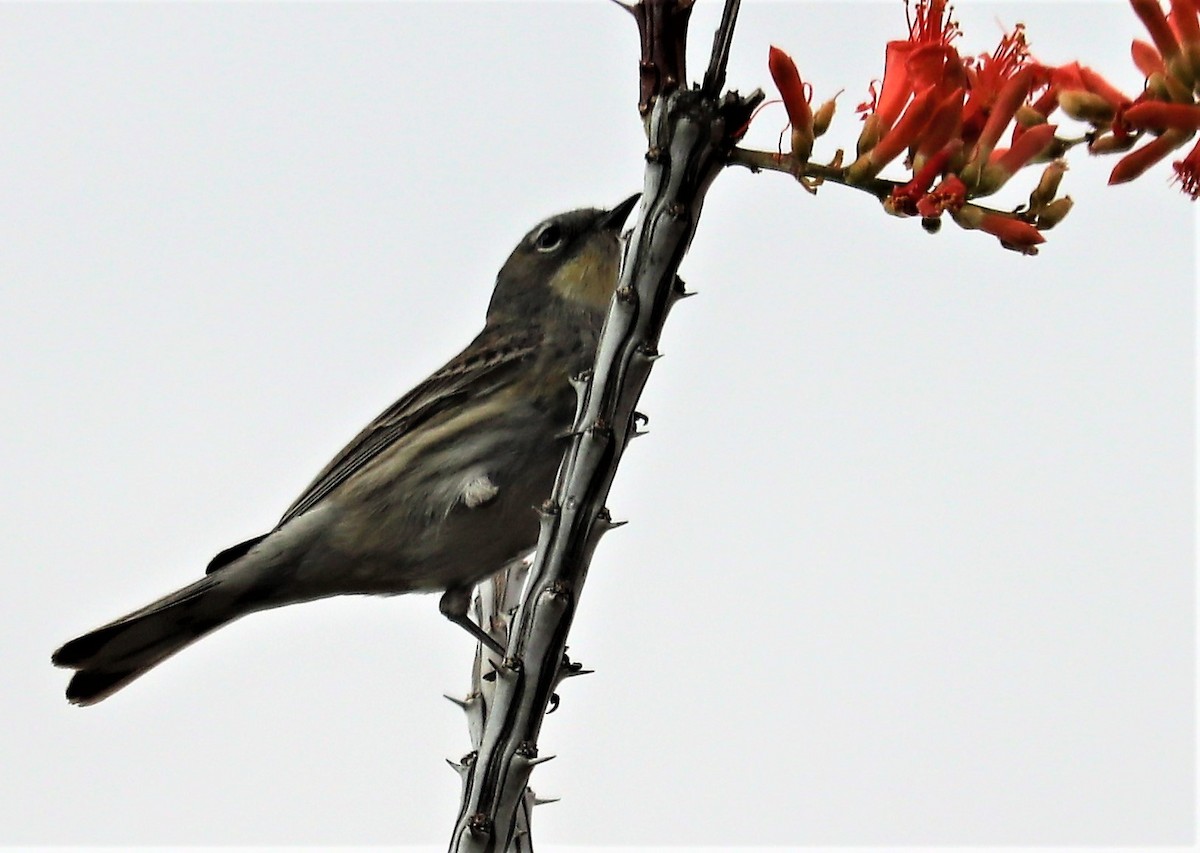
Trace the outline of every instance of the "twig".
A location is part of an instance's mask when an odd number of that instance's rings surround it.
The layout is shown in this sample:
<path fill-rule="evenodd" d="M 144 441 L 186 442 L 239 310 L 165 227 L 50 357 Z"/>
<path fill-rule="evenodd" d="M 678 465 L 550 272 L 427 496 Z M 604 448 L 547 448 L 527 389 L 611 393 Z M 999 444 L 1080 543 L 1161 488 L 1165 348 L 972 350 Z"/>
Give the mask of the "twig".
<path fill-rule="evenodd" d="M 829 183 L 840 185 L 872 195 L 881 202 L 885 201 L 897 187 L 903 186 L 903 182 L 880 178 L 874 178 L 857 183 L 852 183 L 846 179 L 845 169 L 835 165 L 812 162 L 798 164 L 791 155 L 737 147 L 731 152 L 729 163 L 747 168 L 753 172 L 772 171 L 791 175 L 799 180 L 808 180 L 816 184 Z M 1075 146 L 1087 143 L 1085 138 L 1072 139 L 1059 139 L 1055 152 L 1055 157 Z M 1014 216 L 1016 212 L 984 206 L 973 201 L 969 204 L 985 213 L 992 213 L 1003 216 Z"/>

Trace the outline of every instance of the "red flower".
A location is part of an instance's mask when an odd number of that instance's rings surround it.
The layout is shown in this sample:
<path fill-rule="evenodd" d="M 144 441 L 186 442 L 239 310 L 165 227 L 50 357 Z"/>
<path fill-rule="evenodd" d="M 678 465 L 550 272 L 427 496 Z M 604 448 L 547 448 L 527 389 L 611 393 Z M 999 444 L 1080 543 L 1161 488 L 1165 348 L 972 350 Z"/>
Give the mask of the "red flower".
<path fill-rule="evenodd" d="M 1156 163 L 1168 156 L 1171 151 L 1185 143 L 1191 134 L 1175 129 L 1168 129 L 1161 135 L 1123 157 L 1112 170 L 1108 183 L 1113 185 L 1130 181 L 1138 177 Z"/>
<path fill-rule="evenodd" d="M 885 56 L 885 68 L 881 88 L 877 94 L 872 89 L 872 100 L 859 106 L 859 111 L 872 113 L 878 116 L 887 129 L 891 127 L 912 95 L 918 91 L 943 80 L 945 67 L 958 65 L 958 54 L 950 44 L 960 33 L 957 23 L 950 18 L 951 9 L 945 0 L 917 0 L 915 8 L 906 0 L 906 6 L 909 12 L 909 35 L 907 39 L 888 41 Z"/>
<path fill-rule="evenodd" d="M 1178 58 L 1180 51 L 1180 46 L 1175 33 L 1157 0 L 1129 0 L 1134 11 L 1148 31 L 1159 53 L 1168 63 Z"/>
<path fill-rule="evenodd" d="M 1165 13 L 1157 0 L 1130 0 L 1131 6 L 1145 27 L 1153 42 L 1153 47 L 1145 42 L 1134 40 L 1133 51 L 1135 64 L 1149 78 L 1155 69 L 1181 83 L 1189 91 L 1200 75 L 1200 18 L 1196 0 L 1170 0 L 1170 13 Z"/>
<path fill-rule="evenodd" d="M 1044 236 L 1032 225 L 1024 221 L 996 213 L 985 213 L 979 225 L 979 229 L 995 236 L 1001 241 L 1002 246 L 1031 255 L 1037 254 L 1036 246 L 1045 242 Z"/>
<path fill-rule="evenodd" d="M 810 104 L 811 95 L 802 82 L 794 62 L 789 55 L 777 47 L 771 46 L 769 52 L 769 71 L 780 93 L 792 127 L 791 148 L 793 156 L 803 163 L 808 161 L 815 137 L 812 111 Z"/>
<path fill-rule="evenodd" d="M 963 109 L 964 89 L 956 88 L 947 95 L 935 108 L 924 130 L 916 143 L 916 154 L 913 165 L 919 167 L 923 160 L 935 154 L 951 142 L 957 142 L 956 151 L 962 149 Z"/>
<path fill-rule="evenodd" d="M 970 85 L 970 95 L 963 110 L 964 140 L 969 144 L 973 144 L 981 132 L 1002 91 L 1012 78 L 1028 65 L 1029 54 L 1024 32 L 1024 25 L 1018 23 L 1011 33 L 1005 34 L 993 52 L 968 61 L 966 72 Z"/>
<path fill-rule="evenodd" d="M 1046 241 L 1038 229 L 1029 223 L 1012 216 L 985 210 L 969 204 L 954 213 L 954 219 L 962 227 L 968 229 L 978 229 L 997 237 L 1004 247 L 1029 255 L 1037 255 L 1037 246 Z"/>
<path fill-rule="evenodd" d="M 976 195 L 986 195 L 996 192 L 1020 169 L 1047 150 L 1054 140 L 1057 125 L 1042 124 L 1029 129 L 1006 151 L 995 151 L 981 172 Z"/>
<path fill-rule="evenodd" d="M 1174 162 L 1175 179 L 1181 186 L 1182 191 L 1188 195 L 1193 200 L 1200 199 L 1200 144 L 1197 144 L 1183 160 Z"/>
<path fill-rule="evenodd" d="M 936 105 L 935 97 L 937 93 L 934 86 L 930 86 L 911 101 L 900 120 L 868 151 L 858 158 L 847 170 L 847 179 L 853 184 L 876 176 L 889 163 L 914 144 L 920 134 L 925 128 Z"/>
<path fill-rule="evenodd" d="M 918 214 L 927 219 L 939 217 L 945 211 L 956 212 L 966 203 L 967 187 L 957 176 L 952 174 L 946 176 L 932 191 L 926 194 L 918 201 L 916 206 Z"/>
<path fill-rule="evenodd" d="M 1123 122 L 1134 129 L 1144 129 L 1159 130 L 1171 128 L 1193 132 L 1200 129 L 1200 104 L 1172 104 L 1159 101 L 1144 101 L 1127 108 L 1122 115 Z"/>
<path fill-rule="evenodd" d="M 950 160 L 962 148 L 960 140 L 954 140 L 926 160 L 910 182 L 893 188 L 887 203 L 890 211 L 899 215 L 914 215 L 919 212 L 921 202 L 932 184 L 946 169 Z M 926 217 L 937 214 L 921 213 Z"/>

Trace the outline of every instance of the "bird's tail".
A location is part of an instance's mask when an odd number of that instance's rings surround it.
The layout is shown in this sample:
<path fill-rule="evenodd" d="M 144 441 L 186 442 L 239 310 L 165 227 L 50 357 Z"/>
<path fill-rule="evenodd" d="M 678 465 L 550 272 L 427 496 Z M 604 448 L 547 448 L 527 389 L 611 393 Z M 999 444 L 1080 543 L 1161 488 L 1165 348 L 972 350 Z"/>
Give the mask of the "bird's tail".
<path fill-rule="evenodd" d="M 55 665 L 76 670 L 66 690 L 67 700 L 78 705 L 89 705 L 101 701 L 188 645 L 221 626 L 257 608 L 249 605 L 243 590 L 237 591 L 224 572 L 216 572 L 141 609 L 66 643 L 53 654 L 52 661 Z"/>

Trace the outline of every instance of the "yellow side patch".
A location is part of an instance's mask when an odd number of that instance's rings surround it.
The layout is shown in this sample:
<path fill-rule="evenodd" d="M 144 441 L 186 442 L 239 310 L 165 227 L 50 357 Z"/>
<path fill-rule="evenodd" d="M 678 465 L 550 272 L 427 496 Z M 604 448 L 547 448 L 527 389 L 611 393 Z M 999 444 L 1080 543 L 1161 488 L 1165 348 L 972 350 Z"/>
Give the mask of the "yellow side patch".
<path fill-rule="evenodd" d="M 587 304 L 598 309 L 606 308 L 615 289 L 618 270 L 616 259 L 611 251 L 599 251 L 589 244 L 572 260 L 561 268 L 551 280 L 550 287 L 566 299 Z"/>

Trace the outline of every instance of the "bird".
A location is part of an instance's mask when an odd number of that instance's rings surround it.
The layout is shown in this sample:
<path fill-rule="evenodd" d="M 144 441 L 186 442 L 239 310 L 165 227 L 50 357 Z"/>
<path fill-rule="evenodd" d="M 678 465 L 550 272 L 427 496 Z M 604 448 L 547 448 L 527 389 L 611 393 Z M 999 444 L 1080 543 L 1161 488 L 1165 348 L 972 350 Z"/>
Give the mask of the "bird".
<path fill-rule="evenodd" d="M 467 616 L 473 586 L 535 550 L 539 525 L 536 509 L 550 496 L 576 413 L 576 393 L 570 381 L 591 369 L 608 305 L 616 287 L 621 261 L 623 224 L 641 196 L 636 194 L 610 209 L 583 208 L 550 217 L 529 231 L 511 253 L 498 274 L 482 331 L 457 355 L 374 419 L 327 464 L 269 532 L 220 551 L 209 563 L 203 577 L 143 607 L 60 646 L 51 663 L 74 671 L 65 693 L 71 704 L 88 706 L 105 699 L 185 647 L 238 618 L 262 610 L 339 595 L 441 592 L 440 612 L 502 657 L 505 649 Z"/>

